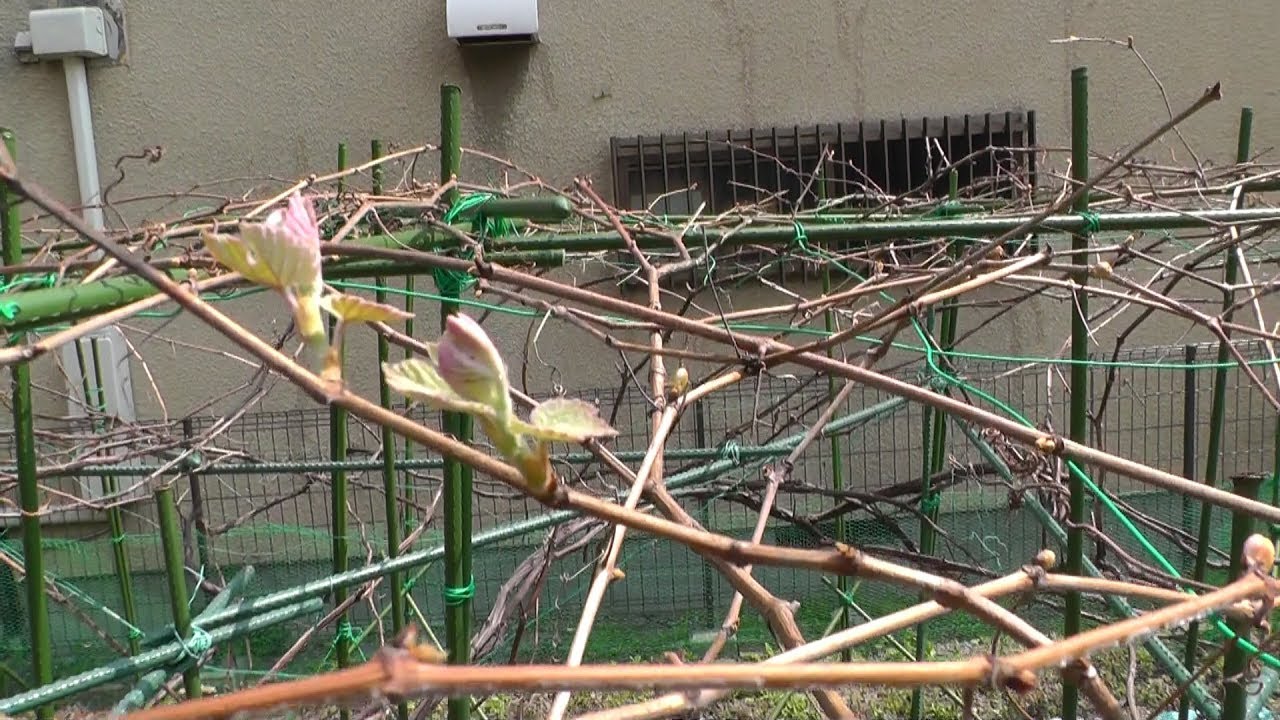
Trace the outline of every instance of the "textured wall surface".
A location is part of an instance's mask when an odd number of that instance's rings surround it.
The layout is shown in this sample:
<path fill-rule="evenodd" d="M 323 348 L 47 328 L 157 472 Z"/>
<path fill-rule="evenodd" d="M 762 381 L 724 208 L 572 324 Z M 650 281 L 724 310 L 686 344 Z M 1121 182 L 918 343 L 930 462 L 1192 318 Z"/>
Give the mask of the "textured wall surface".
<path fill-rule="evenodd" d="M 113 179 L 115 158 L 155 144 L 165 147 L 162 163 L 130 167 L 129 195 L 184 188 L 196 180 L 271 175 L 285 179 L 332 167 L 338 141 L 362 150 L 375 137 L 405 145 L 437 139 L 439 83 L 456 82 L 464 90 L 464 144 L 509 158 L 559 184 L 585 173 L 607 188 L 609 136 L 1027 108 L 1037 110 L 1041 143 L 1066 145 L 1070 70 L 1081 63 L 1090 66 L 1094 147 L 1103 154 L 1118 151 L 1168 116 L 1158 89 L 1136 58 L 1119 46 L 1050 43 L 1063 35 L 1133 37 L 1164 82 L 1175 110 L 1219 80 L 1227 97 L 1188 122 L 1183 131 L 1206 161 L 1230 160 L 1240 105 L 1256 107 L 1255 148 L 1264 150 L 1280 140 L 1280 91 L 1271 72 L 1280 5 L 1266 1 L 1145 4 L 1089 2 L 882 3 L 798 0 L 784 4 L 759 0 L 655 0 L 641 4 L 543 0 L 541 44 L 529 50 L 465 52 L 446 37 L 443 1 L 170 3 L 132 0 L 126 3 L 130 50 L 127 65 L 91 70 L 91 88 L 103 182 Z M 76 192 L 65 88 L 58 65 L 23 66 L 6 53 L 0 57 L 0 123 L 17 131 L 27 172 L 70 200 Z M 135 374 L 139 406 L 147 414 L 181 415 L 211 397 L 203 382 L 229 389 L 246 380 L 253 369 L 241 362 L 138 335 L 152 375 Z M 585 334 L 553 324 L 538 337 L 541 354 L 523 371 L 534 391 L 551 384 L 599 386 L 617 382 L 616 355 L 583 353 Z M 1068 307 L 1047 300 L 1021 309 L 973 337 L 970 348 L 1025 354 L 1058 353 L 1066 339 Z M 255 299 L 223 305 L 258 332 L 284 327 L 280 306 Z M 372 345 L 362 333 L 351 353 L 356 389 L 372 391 Z M 36 0 L 0 2 L 0 34 L 7 45 Z M 1182 342 L 1187 322 L 1163 320 L 1132 339 L 1137 344 Z M 528 319 L 499 318 L 494 327 L 515 356 L 531 331 Z M 181 317 L 165 326 L 165 335 L 201 346 L 216 342 L 212 334 Z M 1146 154 L 1165 161 L 1187 162 L 1187 152 L 1171 137 Z M 764 290 L 732 297 L 735 308 L 782 298 Z M 288 393 L 274 393 L 271 402 L 280 408 L 310 403 Z M 55 372 L 47 362 L 41 372 L 47 387 L 56 385 Z M 152 379 L 166 399 L 162 407 L 150 386 Z M 130 326 L 139 331 L 158 324 L 139 320 Z M 434 324 L 434 308 L 419 311 Z M 51 391 L 42 402 L 61 404 Z"/>

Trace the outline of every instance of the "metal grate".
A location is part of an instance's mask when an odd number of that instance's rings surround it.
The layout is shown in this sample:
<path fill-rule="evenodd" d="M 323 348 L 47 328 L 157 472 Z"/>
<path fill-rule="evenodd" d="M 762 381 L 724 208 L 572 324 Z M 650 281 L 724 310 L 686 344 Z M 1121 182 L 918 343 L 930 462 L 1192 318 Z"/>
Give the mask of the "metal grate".
<path fill-rule="evenodd" d="M 744 212 L 777 214 L 866 211 L 937 198 L 948 194 L 950 169 L 956 169 L 959 198 L 1012 201 L 1035 191 L 1035 111 L 1008 110 L 1004 112 L 890 120 L 869 120 L 760 129 L 668 133 L 660 135 L 610 138 L 615 206 L 626 211 L 649 211 L 663 216 L 713 215 L 739 208 Z M 792 279 L 811 280 L 811 263 L 778 248 L 742 247 L 720 261 L 718 276 L 732 283 L 740 277 L 772 275 L 785 286 Z M 684 283 L 697 287 L 710 277 L 706 271 L 668 274 L 662 284 L 673 289 Z M 619 289 L 640 290 L 645 284 L 635 272 L 624 273 Z M 635 271 L 627 252 L 612 258 L 622 269 Z M 856 251 L 858 243 L 838 243 L 830 248 L 839 252 Z"/>
<path fill-rule="evenodd" d="M 947 163 L 959 163 L 959 184 L 965 195 L 1009 198 L 1034 183 L 1034 155 L 1027 150 L 1035 144 L 1035 113 L 1011 110 L 1007 112 L 813 125 L 612 138 L 610 142 L 616 206 L 634 211 L 650 208 L 658 214 L 685 215 L 698 211 L 720 213 L 740 205 L 755 205 L 766 211 L 786 213 L 804 210 L 861 208 L 881 203 L 885 195 L 897 196 L 919 189 L 919 194 L 935 197 L 947 194 Z"/>

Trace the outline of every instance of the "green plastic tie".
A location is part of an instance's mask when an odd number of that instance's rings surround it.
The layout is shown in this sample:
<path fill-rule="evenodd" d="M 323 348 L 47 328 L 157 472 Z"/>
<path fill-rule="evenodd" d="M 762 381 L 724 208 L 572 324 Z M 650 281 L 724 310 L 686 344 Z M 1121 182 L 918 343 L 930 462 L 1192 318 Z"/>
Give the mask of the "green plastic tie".
<path fill-rule="evenodd" d="M 932 516 L 936 513 L 940 506 L 940 493 L 931 490 L 929 494 L 924 497 L 921 502 L 921 511 L 927 516 Z"/>
<path fill-rule="evenodd" d="M 847 607 L 852 607 L 856 606 L 856 602 L 854 598 L 856 592 L 856 588 L 847 591 L 842 590 L 837 587 L 832 587 L 832 588 Z"/>
<path fill-rule="evenodd" d="M 709 284 L 714 275 L 717 265 L 715 255 L 711 251 L 705 229 L 700 227 L 699 229 L 706 262 L 706 267 L 703 279 L 703 284 Z"/>
<path fill-rule="evenodd" d="M 201 656 L 212 647 L 212 636 L 197 624 L 190 625 L 191 637 L 190 641 L 183 639 L 174 629 L 174 634 L 185 656 L 193 661 L 198 661 Z"/>
<path fill-rule="evenodd" d="M 452 587 L 446 586 L 443 590 L 444 601 L 447 606 L 456 606 L 461 605 L 469 600 L 474 596 L 475 588 L 474 576 L 471 576 L 468 584 L 463 587 Z"/>
<path fill-rule="evenodd" d="M 807 242 L 808 238 L 806 230 L 799 221 L 794 221 L 793 224 L 795 232 L 792 242 L 803 250 L 808 251 L 808 247 Z"/>
<path fill-rule="evenodd" d="M 353 646 L 357 645 L 358 637 L 355 630 L 347 618 L 343 617 L 339 622 L 337 626 L 335 635 L 331 644 L 329 653 L 331 654 L 336 647 L 345 640 L 349 645 Z"/>
<path fill-rule="evenodd" d="M 405 594 L 409 593 L 413 590 L 416 585 L 416 578 L 408 578 L 403 584 L 402 589 Z"/>
<path fill-rule="evenodd" d="M 446 223 L 452 224 L 463 213 L 473 209 L 477 210 L 471 221 L 472 232 L 478 234 L 482 240 L 487 237 L 500 237 L 512 233 L 515 227 L 508 219 L 488 217 L 479 209 L 496 196 L 488 193 L 474 193 L 463 197 L 446 211 L 442 219 Z M 436 268 L 431 272 L 439 293 L 447 297 L 456 298 L 476 284 L 477 278 L 467 272 Z M 463 255 L 469 259 L 474 257 L 474 251 L 469 251 Z"/>
<path fill-rule="evenodd" d="M 948 199 L 935 206 L 922 216 L 926 218 L 937 217 L 948 217 L 959 216 L 965 214 L 966 209 L 961 201 Z"/>
<path fill-rule="evenodd" d="M 120 535 L 112 536 L 110 541 L 114 544 L 122 544 L 126 541 L 127 534 L 121 533 Z"/>
<path fill-rule="evenodd" d="M 1101 227 L 1101 223 L 1100 216 L 1096 213 L 1089 211 L 1082 211 L 1077 214 L 1086 222 L 1082 230 L 1084 234 L 1091 234 L 1099 232 Z"/>
<path fill-rule="evenodd" d="M 19 305 L 14 302 L 5 302 L 0 304 L 0 316 L 3 316 L 5 320 L 12 321 L 16 319 L 19 309 Z"/>

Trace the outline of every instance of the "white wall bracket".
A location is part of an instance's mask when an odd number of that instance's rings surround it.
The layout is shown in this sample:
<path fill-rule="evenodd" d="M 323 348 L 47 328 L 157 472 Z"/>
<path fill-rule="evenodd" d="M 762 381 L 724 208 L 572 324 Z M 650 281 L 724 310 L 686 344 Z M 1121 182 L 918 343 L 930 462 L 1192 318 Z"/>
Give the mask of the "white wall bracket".
<path fill-rule="evenodd" d="M 446 17 L 449 37 L 461 45 L 490 45 L 535 44 L 539 42 L 539 17 L 538 0 L 446 0 Z"/>
<path fill-rule="evenodd" d="M 14 38 L 14 51 L 20 61 L 29 63 L 75 57 L 102 62 L 114 63 L 123 61 L 126 48 L 123 0 L 76 0 L 61 2 L 60 6 L 29 11 L 27 30 L 19 31 Z"/>

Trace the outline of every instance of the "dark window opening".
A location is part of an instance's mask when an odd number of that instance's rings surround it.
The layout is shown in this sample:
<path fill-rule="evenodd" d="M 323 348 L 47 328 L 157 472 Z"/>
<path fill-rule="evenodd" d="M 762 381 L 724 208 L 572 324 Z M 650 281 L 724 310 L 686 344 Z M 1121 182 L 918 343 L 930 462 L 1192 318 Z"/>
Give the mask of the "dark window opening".
<path fill-rule="evenodd" d="M 947 197 L 949 190 L 949 168 L 956 169 L 958 198 L 1010 201 L 1035 192 L 1035 112 L 1012 111 L 892 120 L 868 120 L 776 128 L 668 133 L 654 136 L 615 137 L 610 140 L 615 205 L 624 211 L 648 211 L 661 216 L 715 215 L 739 208 L 746 212 L 784 215 L 797 212 L 856 212 Z M 798 268 L 807 281 L 812 263 L 800 261 L 782 248 L 741 247 L 734 254 L 740 276 L 753 274 L 752 264 L 767 268 L 783 282 Z M 837 252 L 856 252 L 858 248 L 842 243 L 827 249 Z M 719 264 L 716 276 L 732 275 L 727 263 Z M 622 286 L 641 286 L 635 277 Z M 626 267 L 631 263 L 622 253 L 618 259 Z M 895 255 L 906 262 L 912 251 Z"/>
<path fill-rule="evenodd" d="M 948 191 L 947 165 L 958 163 L 958 184 L 963 197 L 1014 198 L 1034 185 L 1033 155 L 1026 150 L 1034 143 L 1034 112 L 1007 112 L 934 118 L 869 121 L 733 131 L 712 131 L 612 138 L 611 145 L 616 206 L 633 212 L 648 209 L 660 215 L 686 215 L 699 210 L 718 214 L 739 206 L 756 206 L 763 212 L 785 213 L 822 208 L 834 211 L 872 208 L 891 198 L 914 191 L 915 199 L 943 197 Z"/>

